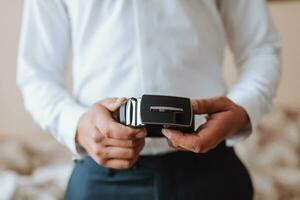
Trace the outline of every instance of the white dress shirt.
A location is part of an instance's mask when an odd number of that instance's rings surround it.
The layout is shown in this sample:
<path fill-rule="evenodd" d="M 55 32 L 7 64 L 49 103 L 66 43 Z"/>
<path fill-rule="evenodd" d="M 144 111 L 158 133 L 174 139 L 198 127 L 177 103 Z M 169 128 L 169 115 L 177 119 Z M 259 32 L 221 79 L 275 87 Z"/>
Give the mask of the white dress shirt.
<path fill-rule="evenodd" d="M 42 128 L 50 131 L 56 139 L 68 147 L 74 155 L 78 155 L 77 146 L 74 139 L 79 118 L 93 103 L 108 97 L 139 97 L 143 94 L 157 94 L 181 96 L 192 98 L 205 98 L 222 95 L 226 96 L 246 110 L 251 122 L 248 129 L 242 131 L 226 141 L 229 146 L 247 137 L 261 118 L 270 108 L 277 86 L 280 73 L 280 61 L 279 56 L 280 44 L 264 0 L 228 0 L 224 1 L 204 0 L 25 0 L 18 63 L 17 82 L 23 94 L 25 107 L 32 115 L 34 119 Z M 239 79 L 232 88 L 226 88 L 222 75 L 222 66 L 225 46 L 227 41 L 233 52 L 240 74 Z M 164 153 L 172 150 L 168 145 L 165 138 L 155 139 L 147 139 L 143 154 L 153 154 Z M 72 94 L 68 93 L 65 84 L 65 70 L 71 54 L 73 83 Z"/>

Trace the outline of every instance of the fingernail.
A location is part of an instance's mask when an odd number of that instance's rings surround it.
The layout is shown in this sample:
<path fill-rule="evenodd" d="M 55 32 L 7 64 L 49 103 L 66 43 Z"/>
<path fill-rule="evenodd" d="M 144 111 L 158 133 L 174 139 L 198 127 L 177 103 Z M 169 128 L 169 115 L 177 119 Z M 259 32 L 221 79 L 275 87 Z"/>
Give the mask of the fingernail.
<path fill-rule="evenodd" d="M 120 102 L 121 98 L 117 98 L 114 103 L 117 104 Z"/>
<path fill-rule="evenodd" d="M 162 133 L 167 137 L 171 136 L 170 135 L 170 132 L 165 129 L 162 129 Z"/>
<path fill-rule="evenodd" d="M 112 104 L 112 106 L 116 106 L 122 103 L 122 98 L 117 98 Z"/>
<path fill-rule="evenodd" d="M 126 97 L 121 97 L 117 100 L 120 102 L 122 102 L 126 101 Z"/>

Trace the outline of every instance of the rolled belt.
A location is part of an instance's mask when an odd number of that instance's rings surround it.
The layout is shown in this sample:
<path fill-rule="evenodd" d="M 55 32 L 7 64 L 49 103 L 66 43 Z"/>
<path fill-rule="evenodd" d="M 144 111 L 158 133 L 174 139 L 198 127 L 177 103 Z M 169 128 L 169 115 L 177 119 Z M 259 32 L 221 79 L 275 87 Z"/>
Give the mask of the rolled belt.
<path fill-rule="evenodd" d="M 144 95 L 140 98 L 136 98 L 132 97 L 122 104 L 118 110 L 113 115 L 116 120 L 120 123 L 127 126 L 135 128 L 145 127 L 148 131 L 147 137 L 162 137 L 161 130 L 163 128 L 168 128 L 172 129 L 179 130 L 185 133 L 194 133 L 194 117 L 192 109 L 190 98 L 170 96 L 156 95 Z"/>

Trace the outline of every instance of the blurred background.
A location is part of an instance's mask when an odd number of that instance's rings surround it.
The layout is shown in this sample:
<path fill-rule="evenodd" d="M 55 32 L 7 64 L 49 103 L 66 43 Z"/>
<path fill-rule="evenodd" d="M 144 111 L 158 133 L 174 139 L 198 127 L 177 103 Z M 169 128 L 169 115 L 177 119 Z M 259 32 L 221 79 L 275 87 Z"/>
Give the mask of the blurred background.
<path fill-rule="evenodd" d="M 72 161 L 68 151 L 54 140 L 49 134 L 42 131 L 32 120 L 23 107 L 22 99 L 15 83 L 16 61 L 22 10 L 22 1 L 16 1 L 0 0 L 0 133 L 0 199 L 63 199 L 63 193 L 72 168 Z M 257 200 L 263 200 L 300 199 L 300 66 L 300 1 L 276 1 L 268 2 L 269 8 L 279 32 L 283 45 L 283 72 L 278 94 L 274 102 L 274 110 L 262 120 L 255 133 L 246 141 L 237 146 L 238 153 L 250 170 L 255 186 Z M 224 65 L 224 76 L 229 86 L 235 82 L 237 75 L 231 54 L 227 50 Z M 70 84 L 70 78 L 65 77 Z"/>

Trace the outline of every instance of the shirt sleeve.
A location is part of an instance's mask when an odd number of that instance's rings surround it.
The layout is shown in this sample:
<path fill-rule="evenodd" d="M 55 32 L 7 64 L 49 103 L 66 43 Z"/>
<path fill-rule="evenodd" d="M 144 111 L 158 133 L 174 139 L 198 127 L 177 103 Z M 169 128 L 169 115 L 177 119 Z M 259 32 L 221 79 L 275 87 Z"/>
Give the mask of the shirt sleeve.
<path fill-rule="evenodd" d="M 271 109 L 272 101 L 276 93 L 280 76 L 281 69 L 280 48 L 281 46 L 273 23 L 264 0 L 227 0 L 225 1 L 220 1 L 220 11 L 229 45 L 234 55 L 236 64 L 239 69 L 239 79 L 229 90 L 227 96 L 231 100 L 245 109 L 250 119 L 250 124 L 237 134 L 232 137 L 227 139 L 226 143 L 229 147 L 248 137 L 255 128 L 262 117 Z"/>
<path fill-rule="evenodd" d="M 38 123 L 43 129 L 51 132 L 57 140 L 68 147 L 74 155 L 80 155 L 75 142 L 75 136 L 77 128 L 77 124 L 81 116 L 87 109 L 76 101 L 67 91 L 65 84 L 65 71 L 70 53 L 71 40 L 70 33 L 70 28 L 67 11 L 64 3 L 60 0 L 24 0 L 24 6 L 18 59 L 17 78 L 17 84 L 21 90 L 24 100 L 25 109 L 30 112 L 33 117 L 34 121 Z"/>

